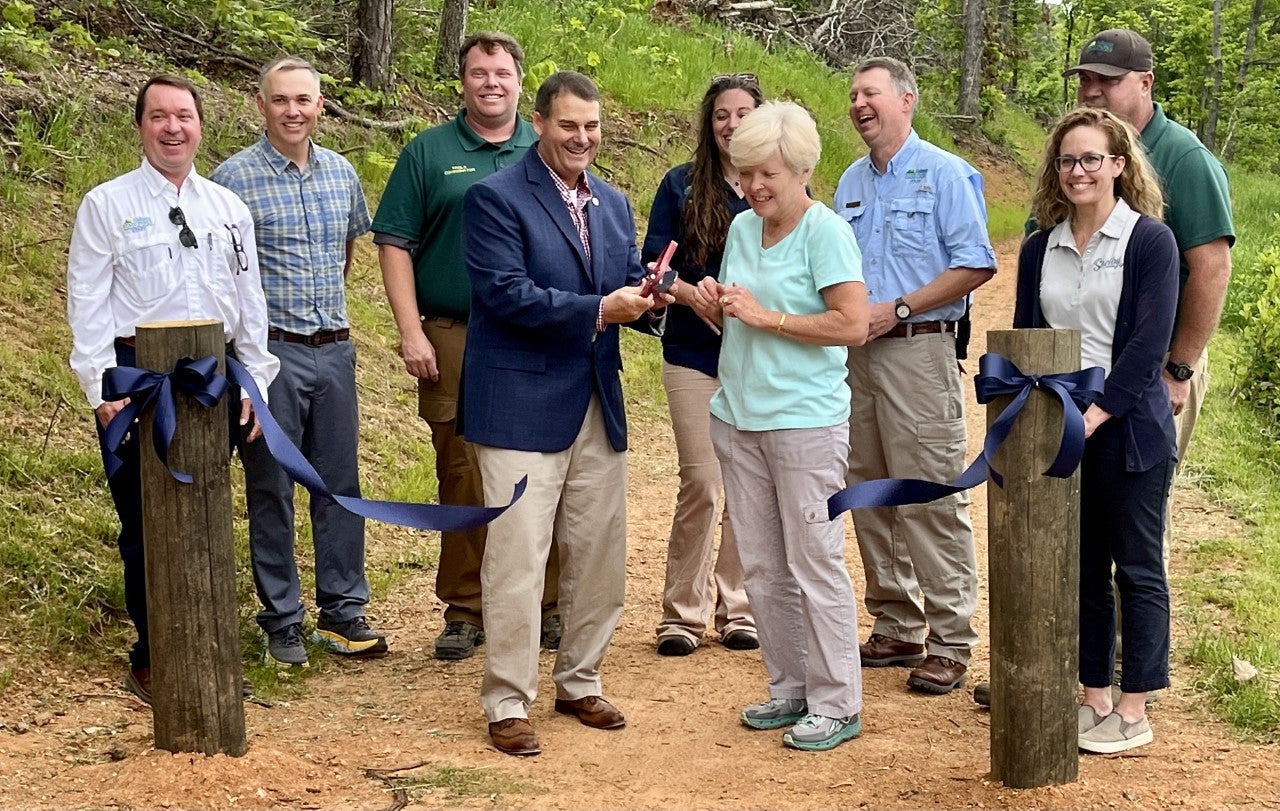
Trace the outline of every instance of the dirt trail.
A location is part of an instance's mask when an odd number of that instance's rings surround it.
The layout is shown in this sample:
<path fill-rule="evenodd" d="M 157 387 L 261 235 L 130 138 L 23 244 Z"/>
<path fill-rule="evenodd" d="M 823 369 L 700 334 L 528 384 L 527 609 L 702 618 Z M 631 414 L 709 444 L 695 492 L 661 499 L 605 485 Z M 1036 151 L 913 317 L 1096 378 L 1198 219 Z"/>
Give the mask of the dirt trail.
<path fill-rule="evenodd" d="M 392 655 L 378 662 L 329 664 L 309 680 L 303 698 L 273 706 L 247 705 L 249 752 L 243 759 L 174 755 L 151 748 L 151 713 L 119 690 L 116 672 L 32 672 L 18 668 L 0 713 L 0 808 L 394 808 L 402 797 L 414 808 L 1069 808 L 1280 807 L 1276 748 L 1239 743 L 1196 702 L 1186 667 L 1175 667 L 1175 685 L 1151 711 L 1157 742 L 1128 756 L 1082 758 L 1076 784 L 1033 790 L 1010 790 L 989 780 L 989 715 L 973 705 L 968 688 L 937 699 L 909 692 L 902 669 L 867 669 L 864 732 L 858 740 L 821 755 L 784 750 L 776 733 L 751 732 L 737 722 L 737 709 L 760 698 L 767 680 L 758 652 L 732 652 L 709 640 L 687 659 L 660 659 L 653 650 L 668 531 L 676 484 L 673 443 L 665 424 L 637 426 L 631 460 L 628 604 L 604 667 L 606 693 L 628 714 L 625 731 L 593 731 L 551 711 L 550 654 L 544 654 L 540 697 L 531 714 L 545 747 L 539 758 L 514 759 L 489 748 L 477 697 L 484 657 L 447 664 L 428 658 L 441 611 L 431 596 L 432 572 L 421 572 L 372 607 L 379 626 L 391 629 Z M 1010 323 L 1015 244 L 1005 244 L 997 277 L 982 290 L 975 312 L 973 359 L 984 351 L 985 331 Z M 1178 544 L 1233 531 L 1231 519 L 1191 488 L 1177 489 Z M 982 573 L 985 569 L 986 497 L 977 490 L 971 507 Z M 970 446 L 975 453 L 983 416 L 970 391 Z M 365 769 L 395 770 L 408 794 L 397 797 L 390 782 L 369 776 Z M 858 592 L 863 580 L 851 530 L 847 559 Z M 970 681 L 987 677 L 987 649 L 977 649 Z M 987 623 L 984 581 L 977 623 L 985 641 Z M 1175 649 L 1185 631 L 1175 622 Z M 870 624 L 860 605 L 864 638 Z"/>

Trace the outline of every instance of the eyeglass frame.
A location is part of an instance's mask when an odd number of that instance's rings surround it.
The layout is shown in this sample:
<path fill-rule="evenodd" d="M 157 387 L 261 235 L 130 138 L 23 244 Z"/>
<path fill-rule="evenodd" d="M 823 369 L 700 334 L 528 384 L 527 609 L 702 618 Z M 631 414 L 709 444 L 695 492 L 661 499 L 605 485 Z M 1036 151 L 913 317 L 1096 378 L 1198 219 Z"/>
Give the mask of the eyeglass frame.
<path fill-rule="evenodd" d="M 197 237 L 190 227 L 180 206 L 173 206 L 170 210 L 168 216 L 170 223 L 179 227 L 179 242 L 185 248 L 190 248 L 195 249 L 199 247 Z"/>
<path fill-rule="evenodd" d="M 1107 158 L 1116 159 L 1125 157 L 1121 155 L 1111 154 L 1087 153 L 1078 157 L 1067 155 L 1055 156 L 1051 162 L 1055 170 L 1060 173 L 1071 173 L 1078 164 L 1087 173 L 1093 173 L 1101 170 Z M 1097 159 L 1097 166 L 1090 169 L 1086 162 Z M 1066 168 L 1062 168 L 1065 163 Z"/>
<path fill-rule="evenodd" d="M 224 223 L 230 237 L 238 266 L 237 275 L 248 271 L 249 267 L 247 254 L 244 249 L 240 234 L 237 225 Z"/>

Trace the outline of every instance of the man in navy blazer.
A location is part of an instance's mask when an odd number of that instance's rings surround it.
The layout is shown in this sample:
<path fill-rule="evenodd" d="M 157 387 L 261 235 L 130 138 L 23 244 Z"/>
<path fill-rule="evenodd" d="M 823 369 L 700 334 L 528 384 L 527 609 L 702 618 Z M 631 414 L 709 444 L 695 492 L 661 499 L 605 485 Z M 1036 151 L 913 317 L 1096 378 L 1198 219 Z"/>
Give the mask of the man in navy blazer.
<path fill-rule="evenodd" d="M 555 709 L 599 729 L 624 727 L 626 718 L 603 697 L 599 669 L 622 610 L 625 584 L 626 425 L 620 377 L 619 327 L 667 304 L 671 296 L 640 296 L 637 286 L 644 274 L 636 247 L 634 218 L 626 197 L 587 170 L 600 146 L 600 94 L 590 79 L 572 71 L 550 76 L 537 91 L 533 123 L 540 141 L 521 161 L 470 187 L 463 202 L 463 252 L 472 287 L 457 431 L 476 446 L 487 504 L 505 503 L 520 477 L 530 477 L 525 495 L 490 526 L 481 574 L 483 608 L 488 642 L 482 700 L 494 746 L 507 754 L 536 755 L 541 749 L 527 713 L 537 694 L 540 604 L 545 566 L 554 530 L 560 554 L 560 604 L 564 632 L 554 667 Z"/>

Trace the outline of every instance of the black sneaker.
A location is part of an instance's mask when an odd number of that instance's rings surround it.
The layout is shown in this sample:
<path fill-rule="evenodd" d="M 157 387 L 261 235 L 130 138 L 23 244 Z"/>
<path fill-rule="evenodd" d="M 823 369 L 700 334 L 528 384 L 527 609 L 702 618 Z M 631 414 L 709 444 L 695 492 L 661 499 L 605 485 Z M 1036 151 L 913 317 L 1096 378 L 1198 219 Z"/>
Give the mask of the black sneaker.
<path fill-rule="evenodd" d="M 357 658 L 382 656 L 388 652 L 388 646 L 385 636 L 372 630 L 364 616 L 357 616 L 349 620 L 331 623 L 321 619 L 317 624 L 317 628 L 312 637 L 313 641 L 323 644 L 329 650 L 340 655 Z"/>
<path fill-rule="evenodd" d="M 446 660 L 461 660 L 471 657 L 475 651 L 475 647 L 483 643 L 485 638 L 483 629 L 468 622 L 455 620 L 446 622 L 445 628 L 435 641 L 435 654 L 437 659 Z"/>
<path fill-rule="evenodd" d="M 288 667 L 307 667 L 309 663 L 301 623 L 294 623 L 267 634 L 268 642 L 264 657 L 265 661 Z"/>
<path fill-rule="evenodd" d="M 562 637 L 562 622 L 560 614 L 554 614 L 545 618 L 542 622 L 540 634 L 540 644 L 543 649 L 550 651 L 555 651 L 559 649 Z"/>

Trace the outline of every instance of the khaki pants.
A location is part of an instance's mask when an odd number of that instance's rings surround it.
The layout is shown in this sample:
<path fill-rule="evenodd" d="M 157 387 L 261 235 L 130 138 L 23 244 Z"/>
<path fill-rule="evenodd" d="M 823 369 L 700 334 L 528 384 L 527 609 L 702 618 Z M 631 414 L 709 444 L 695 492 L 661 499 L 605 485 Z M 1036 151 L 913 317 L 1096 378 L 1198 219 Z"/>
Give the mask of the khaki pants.
<path fill-rule="evenodd" d="M 698 371 L 664 362 L 662 370 L 679 460 L 680 483 L 669 540 L 663 600 L 663 617 L 657 629 L 657 637 L 682 636 L 696 645 L 705 633 L 709 617 L 714 617 L 714 628 L 723 636 L 734 630 L 755 631 L 755 623 L 747 598 L 737 543 L 727 510 L 721 518 L 723 486 L 720 463 L 711 442 L 709 403 L 720 382 Z M 716 525 L 721 526 L 721 540 L 718 555 L 714 547 Z"/>
<path fill-rule="evenodd" d="M 506 504 L 518 479 L 528 474 L 528 486 L 521 499 L 490 525 L 481 574 L 487 640 L 485 672 L 481 690 L 482 706 L 489 722 L 525 717 L 537 694 L 540 596 L 544 587 L 544 573 L 554 534 L 560 555 L 560 611 L 564 631 L 553 669 L 557 697 L 573 700 L 603 693 L 599 669 L 622 612 L 625 597 L 626 541 L 627 453 L 611 450 L 598 399 L 593 396 L 578 436 L 569 448 L 557 453 L 538 453 L 475 445 L 489 504 Z"/>
<path fill-rule="evenodd" d="M 874 632 L 902 641 L 927 644 L 928 652 L 966 664 L 978 639 L 971 622 L 977 601 L 976 559 L 966 494 L 956 494 L 927 504 L 853 510 L 853 519 L 867 579 L 866 606 L 875 619 Z M 901 338 L 880 338 L 862 347 L 850 347 L 849 360 L 851 394 L 849 484 L 889 477 L 951 482 L 966 466 L 966 431 L 962 390 L 953 336 L 937 333 Z"/>
<path fill-rule="evenodd" d="M 428 318 L 423 321 L 424 333 L 435 349 L 439 374 L 438 382 L 419 379 L 419 416 L 430 424 L 435 455 L 440 504 L 484 506 L 484 492 L 479 464 L 473 446 L 456 435 L 456 410 L 467 328 L 465 322 L 448 318 Z M 435 589 L 437 597 L 446 604 L 444 615 L 446 621 L 463 621 L 484 628 L 480 575 L 486 540 L 486 527 L 471 530 L 442 532 Z M 558 592 L 558 557 L 553 546 L 546 565 L 545 589 L 542 593 L 543 617 L 556 613 Z M 498 503 L 505 503 L 511 498 L 509 491 Z"/>

